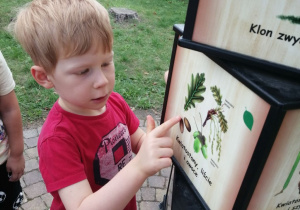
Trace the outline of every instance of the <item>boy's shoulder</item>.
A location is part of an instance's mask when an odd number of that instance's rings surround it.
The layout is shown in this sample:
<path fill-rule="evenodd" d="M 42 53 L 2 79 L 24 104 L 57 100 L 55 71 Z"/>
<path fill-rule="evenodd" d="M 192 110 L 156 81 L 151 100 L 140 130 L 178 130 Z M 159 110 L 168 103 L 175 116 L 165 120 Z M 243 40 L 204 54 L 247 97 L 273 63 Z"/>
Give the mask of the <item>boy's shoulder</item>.
<path fill-rule="evenodd" d="M 120 94 L 116 92 L 112 92 L 109 98 L 109 100 L 111 100 L 121 102 L 125 102 L 125 100 Z"/>
<path fill-rule="evenodd" d="M 116 92 L 112 92 L 107 102 L 107 104 L 109 104 L 115 107 L 116 106 L 117 106 L 122 109 L 128 106 L 127 102 L 125 100 L 120 94 Z"/>
<path fill-rule="evenodd" d="M 86 125 L 86 127 L 96 120 L 100 120 L 106 118 L 112 114 L 115 115 L 117 114 L 127 116 L 128 112 L 130 112 L 130 108 L 124 99 L 120 94 L 116 92 L 112 92 L 107 102 L 107 109 L 106 113 L 105 113 L 100 116 L 96 116 L 92 117 L 77 115 L 66 111 L 61 108 L 57 100 L 54 104 L 49 112 L 47 117 L 43 125 L 42 131 L 40 136 L 46 138 L 56 133 L 63 133 L 65 134 L 71 132 L 69 131 L 75 129 L 79 124 Z"/>
<path fill-rule="evenodd" d="M 130 108 L 128 104 L 125 100 L 122 95 L 116 92 L 112 92 L 107 102 L 108 107 L 109 109 L 113 107 L 113 109 L 118 109 L 119 111 L 127 113 L 131 108 Z"/>

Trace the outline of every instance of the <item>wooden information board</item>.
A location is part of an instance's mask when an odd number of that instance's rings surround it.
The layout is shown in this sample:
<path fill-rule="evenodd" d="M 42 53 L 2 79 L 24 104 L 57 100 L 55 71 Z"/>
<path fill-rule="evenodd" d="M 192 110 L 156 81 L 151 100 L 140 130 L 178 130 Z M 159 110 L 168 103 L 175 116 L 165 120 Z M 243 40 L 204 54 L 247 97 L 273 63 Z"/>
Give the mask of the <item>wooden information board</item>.
<path fill-rule="evenodd" d="M 198 43 L 203 44 L 211 50 L 223 50 L 231 55 L 230 59 L 242 61 L 245 60 L 256 62 L 261 66 L 265 64 L 268 68 L 264 70 L 283 73 L 283 74 L 294 73 L 299 76 L 300 74 L 300 61 L 299 57 L 300 49 L 300 15 L 299 11 L 300 5 L 300 1 L 296 0 L 277 0 L 267 1 L 253 0 L 249 1 L 245 0 L 191 0 L 187 17 L 184 37 Z"/>
<path fill-rule="evenodd" d="M 265 166 L 256 187 L 250 202 L 248 209 L 275 209 L 279 210 L 288 209 L 300 209 L 300 166 L 299 162 L 300 158 L 300 109 L 296 110 L 291 110 L 287 112 L 281 127 L 275 141 Z"/>
<path fill-rule="evenodd" d="M 175 173 L 172 208 L 174 210 L 187 208 L 194 209 L 295 209 L 300 206 L 300 177 L 300 139 L 300 84 L 298 80 L 273 74 L 240 64 L 214 58 L 201 52 L 182 47 L 178 45 L 183 39 L 176 35 L 174 43 L 162 117 L 162 122 L 176 115 L 180 115 L 182 119 L 181 123 L 171 129 L 170 135 L 174 140 L 174 155 Z M 181 173 L 186 181 L 181 180 Z"/>
<path fill-rule="evenodd" d="M 174 145 L 174 155 L 177 160 L 197 190 L 211 209 L 232 209 L 260 134 L 271 106 L 244 85 L 203 54 L 202 53 L 178 47 L 176 54 L 165 117 L 167 119 L 175 115 L 180 114 L 183 120 L 180 126 L 174 127 L 171 132 L 171 136 L 175 140 Z"/>

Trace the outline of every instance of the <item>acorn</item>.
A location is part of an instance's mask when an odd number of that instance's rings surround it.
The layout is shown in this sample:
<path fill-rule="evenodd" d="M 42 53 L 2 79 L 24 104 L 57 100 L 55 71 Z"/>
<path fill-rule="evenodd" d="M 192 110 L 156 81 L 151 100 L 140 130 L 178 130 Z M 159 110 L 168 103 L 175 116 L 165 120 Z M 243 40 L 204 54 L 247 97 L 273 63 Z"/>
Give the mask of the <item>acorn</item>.
<path fill-rule="evenodd" d="M 185 126 L 189 133 L 191 131 L 191 127 L 189 122 L 187 118 L 185 116 L 184 118 L 184 122 Z"/>
<path fill-rule="evenodd" d="M 179 127 L 180 125 L 180 132 L 183 133 L 184 131 L 184 124 L 182 118 L 180 121 Z"/>

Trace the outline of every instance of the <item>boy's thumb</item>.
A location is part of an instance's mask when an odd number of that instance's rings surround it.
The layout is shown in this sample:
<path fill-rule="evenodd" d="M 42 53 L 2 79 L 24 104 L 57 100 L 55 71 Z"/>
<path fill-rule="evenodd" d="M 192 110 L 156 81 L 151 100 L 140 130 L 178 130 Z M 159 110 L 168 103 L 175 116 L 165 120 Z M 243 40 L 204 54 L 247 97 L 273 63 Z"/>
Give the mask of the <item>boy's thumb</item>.
<path fill-rule="evenodd" d="M 155 122 L 152 116 L 148 115 L 147 118 L 147 125 L 146 129 L 147 127 L 146 132 L 148 133 L 152 131 L 155 127 Z"/>

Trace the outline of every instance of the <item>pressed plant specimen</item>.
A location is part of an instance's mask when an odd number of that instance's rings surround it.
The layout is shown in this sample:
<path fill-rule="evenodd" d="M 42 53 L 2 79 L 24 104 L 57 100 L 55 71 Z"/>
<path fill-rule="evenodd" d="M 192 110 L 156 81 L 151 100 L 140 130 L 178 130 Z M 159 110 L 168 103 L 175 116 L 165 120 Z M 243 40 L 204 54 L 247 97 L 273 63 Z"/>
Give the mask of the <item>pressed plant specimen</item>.
<path fill-rule="evenodd" d="M 275 196 L 279 195 L 279 194 L 283 193 L 283 192 L 287 187 L 297 167 L 300 160 L 300 152 L 299 152 L 295 161 L 289 174 L 285 182 L 281 191 L 274 195 Z"/>
<path fill-rule="evenodd" d="M 220 92 L 220 90 L 217 86 L 213 86 L 210 88 L 213 94 L 213 96 L 217 104 L 216 108 L 210 109 L 207 113 L 207 115 L 205 121 L 204 121 L 202 126 L 204 127 L 209 119 L 210 121 L 210 127 L 209 142 L 211 142 L 211 151 L 213 155 L 214 149 L 214 141 L 216 144 L 215 149 L 218 153 L 218 161 L 220 160 L 221 152 L 221 144 L 222 140 L 221 135 L 222 133 L 226 133 L 228 129 L 227 121 L 223 113 L 223 109 L 222 96 Z"/>
<path fill-rule="evenodd" d="M 209 110 L 208 110 L 206 118 L 202 125 L 202 120 L 200 112 L 201 124 L 201 131 L 199 131 L 196 120 L 195 121 L 198 130 L 193 133 L 194 141 L 194 150 L 197 154 L 201 150 L 204 157 L 207 159 L 207 146 L 206 137 L 202 134 L 202 129 L 209 120 L 210 122 L 210 127 L 209 142 L 211 142 L 211 151 L 213 155 L 214 149 L 218 152 L 218 161 L 220 160 L 221 150 L 221 144 L 222 140 L 221 135 L 222 133 L 226 133 L 228 128 L 227 121 L 223 113 L 223 107 L 222 96 L 220 90 L 217 86 L 212 86 L 210 89 L 213 95 L 213 97 L 218 106 Z M 197 73 L 195 77 L 193 73 L 191 77 L 191 82 L 188 86 L 188 95 L 185 99 L 184 110 L 186 111 L 191 108 L 195 108 L 195 103 L 201 103 L 204 99 L 202 94 L 206 91 L 206 87 L 204 86 L 205 78 L 205 73 L 200 73 L 202 74 Z M 189 123 L 187 128 L 190 133 L 191 128 Z M 185 117 L 185 123 L 187 120 Z M 216 143 L 216 146 L 213 144 Z"/>
<path fill-rule="evenodd" d="M 203 101 L 204 99 L 205 98 L 201 95 L 206 91 L 206 87 L 203 85 L 205 81 L 205 74 L 203 73 L 199 74 L 198 72 L 194 78 L 194 75 L 192 73 L 191 82 L 189 86 L 188 84 L 188 97 L 185 98 L 185 102 L 184 109 L 186 112 L 189 108 L 194 107 L 195 109 L 195 103 L 199 103 Z"/>

